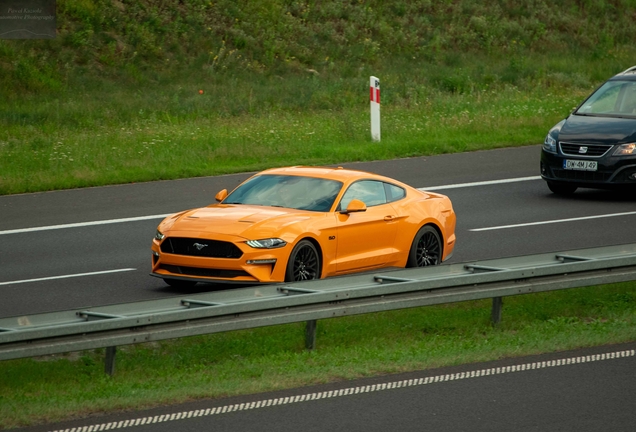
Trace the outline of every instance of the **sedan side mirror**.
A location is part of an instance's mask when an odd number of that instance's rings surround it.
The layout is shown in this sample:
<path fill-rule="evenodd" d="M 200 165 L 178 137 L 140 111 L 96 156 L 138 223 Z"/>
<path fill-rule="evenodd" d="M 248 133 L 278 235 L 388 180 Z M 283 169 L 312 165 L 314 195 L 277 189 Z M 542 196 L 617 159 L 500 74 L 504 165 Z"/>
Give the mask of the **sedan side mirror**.
<path fill-rule="evenodd" d="M 216 201 L 220 202 L 224 200 L 228 195 L 227 189 L 223 189 L 217 193 L 215 197 Z"/>
<path fill-rule="evenodd" d="M 367 209 L 366 204 L 360 200 L 356 199 L 352 199 L 345 210 L 340 213 L 346 214 L 358 212 L 365 212 Z"/>

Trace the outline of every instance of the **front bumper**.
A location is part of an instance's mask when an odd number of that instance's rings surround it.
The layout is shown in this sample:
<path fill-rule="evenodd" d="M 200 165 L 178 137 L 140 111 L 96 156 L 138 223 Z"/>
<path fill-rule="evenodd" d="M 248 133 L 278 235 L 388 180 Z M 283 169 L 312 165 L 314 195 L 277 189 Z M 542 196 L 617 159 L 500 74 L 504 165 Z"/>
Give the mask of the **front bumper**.
<path fill-rule="evenodd" d="M 291 245 L 275 249 L 254 249 L 241 242 L 233 243 L 243 252 L 239 258 L 220 258 L 182 255 L 161 251 L 161 242 L 155 239 L 152 243 L 151 249 L 152 253 L 152 267 L 151 276 L 167 279 L 189 280 L 199 282 L 248 283 L 271 283 L 284 281 L 286 267 Z"/>
<path fill-rule="evenodd" d="M 600 187 L 598 188 L 626 185 L 636 185 L 636 156 L 605 156 L 598 158 L 582 157 L 551 153 L 542 149 L 540 162 L 541 176 L 545 181 L 561 182 L 575 184 L 581 187 Z M 598 162 L 598 167 L 596 171 L 581 171 L 564 169 L 564 160 L 592 160 Z"/>

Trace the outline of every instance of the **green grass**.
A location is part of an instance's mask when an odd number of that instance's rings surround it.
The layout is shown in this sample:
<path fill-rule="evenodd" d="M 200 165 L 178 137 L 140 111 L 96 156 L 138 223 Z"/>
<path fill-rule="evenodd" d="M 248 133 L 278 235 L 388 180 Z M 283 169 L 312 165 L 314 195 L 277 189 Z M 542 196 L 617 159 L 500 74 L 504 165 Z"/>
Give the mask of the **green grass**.
<path fill-rule="evenodd" d="M 196 107 L 196 114 L 170 113 L 170 107 L 159 111 L 160 101 L 145 105 L 146 109 L 124 103 L 123 108 L 113 107 L 113 111 L 137 111 L 126 120 L 109 119 L 104 108 L 91 100 L 33 101 L 29 106 L 7 110 L 12 123 L 0 133 L 0 195 L 39 191 L 242 172 L 287 165 L 319 165 L 407 157 L 540 143 L 551 126 L 562 118 L 583 96 L 582 92 L 548 97 L 543 93 L 521 94 L 513 89 L 464 95 L 433 94 L 414 106 L 392 106 L 389 101 L 382 107 L 382 139 L 380 143 L 371 142 L 368 102 L 350 109 L 310 111 L 276 111 L 225 117 L 206 113 L 206 106 L 214 104 L 214 97 L 205 93 L 200 96 L 193 86 L 190 104 Z"/>
<path fill-rule="evenodd" d="M 164 404 L 261 392 L 387 374 L 631 341 L 636 340 L 636 291 L 633 282 L 505 298 L 502 323 L 496 328 L 490 324 L 491 302 L 487 300 L 418 308 L 318 321 L 316 351 L 304 350 L 304 324 L 300 323 L 188 338 L 118 348 L 115 376 L 104 375 L 104 350 L 87 351 L 76 354 L 2 362 L 0 369 L 0 428 L 10 428 L 57 421 L 110 411 L 146 408 Z"/>
<path fill-rule="evenodd" d="M 624 10 L 634 10 L 635 1 L 600 2 L 560 1 L 558 15 L 550 1 L 540 0 L 528 6 L 506 1 L 485 3 L 475 0 L 437 3 L 426 0 L 293 2 L 279 0 L 241 1 L 190 1 L 183 4 L 154 0 L 126 3 L 107 0 L 60 0 L 57 4 L 57 38 L 49 40 L 0 40 L 0 195 L 249 171 L 281 165 L 325 164 L 415 156 L 541 143 L 550 127 L 569 113 L 593 88 L 612 75 L 632 65 L 636 50 L 631 42 L 636 24 Z M 382 143 L 375 144 L 370 141 L 368 85 L 370 75 L 379 76 L 382 88 Z"/>

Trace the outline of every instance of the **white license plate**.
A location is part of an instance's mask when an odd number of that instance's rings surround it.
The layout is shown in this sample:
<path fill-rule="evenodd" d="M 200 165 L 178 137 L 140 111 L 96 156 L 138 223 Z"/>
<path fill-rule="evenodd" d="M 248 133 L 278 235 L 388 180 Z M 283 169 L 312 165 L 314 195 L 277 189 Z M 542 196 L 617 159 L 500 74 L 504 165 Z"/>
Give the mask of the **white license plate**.
<path fill-rule="evenodd" d="M 598 161 L 582 160 L 563 160 L 563 168 L 567 170 L 593 171 L 597 171 L 598 167 Z"/>

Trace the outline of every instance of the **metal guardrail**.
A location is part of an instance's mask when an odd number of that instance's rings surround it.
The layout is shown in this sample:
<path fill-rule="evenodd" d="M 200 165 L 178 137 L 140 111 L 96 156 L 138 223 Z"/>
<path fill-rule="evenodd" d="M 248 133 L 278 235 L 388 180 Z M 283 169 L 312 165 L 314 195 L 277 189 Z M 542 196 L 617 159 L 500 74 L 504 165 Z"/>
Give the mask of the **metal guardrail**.
<path fill-rule="evenodd" d="M 0 360 L 30 357 L 99 348 L 107 348 L 107 372 L 112 373 L 114 347 L 124 345 L 303 321 L 307 322 L 307 347 L 312 348 L 315 343 L 315 320 L 422 306 L 482 299 L 493 299 L 492 319 L 495 324 L 501 319 L 501 297 L 636 280 L 636 243 L 614 246 L 457 264 L 446 264 L 433 267 L 392 270 L 373 274 L 362 274 L 298 283 L 253 286 L 164 299 L 77 309 L 68 311 L 0 318 Z"/>

